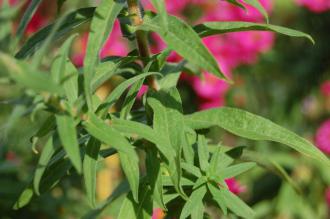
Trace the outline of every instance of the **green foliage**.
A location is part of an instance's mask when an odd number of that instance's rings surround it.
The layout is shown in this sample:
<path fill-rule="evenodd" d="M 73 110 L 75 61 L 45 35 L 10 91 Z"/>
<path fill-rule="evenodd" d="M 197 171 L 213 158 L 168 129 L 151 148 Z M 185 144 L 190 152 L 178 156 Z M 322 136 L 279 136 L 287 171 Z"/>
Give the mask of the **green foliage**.
<path fill-rule="evenodd" d="M 112 207 L 115 201 L 121 201 L 121 207 L 116 209 L 119 218 L 150 218 L 153 209 L 159 207 L 179 218 L 207 218 L 206 206 L 215 206 L 221 209 L 224 215 L 231 214 L 245 218 L 253 218 L 254 212 L 242 199 L 230 192 L 225 182 L 226 179 L 243 174 L 258 165 L 275 172 L 293 185 L 292 180 L 278 163 L 255 153 L 256 157 L 245 153 L 245 147 L 237 147 L 231 150 L 221 144 L 213 146 L 204 131 L 216 125 L 242 138 L 259 141 L 271 141 L 284 144 L 295 150 L 316 160 L 322 161 L 324 166 L 330 167 L 329 159 L 306 140 L 268 120 L 239 109 L 225 107 L 184 115 L 181 97 L 177 87 L 177 82 L 181 72 L 189 64 L 195 66 L 193 73 L 198 74 L 203 69 L 222 79 L 228 80 L 221 71 L 215 59 L 203 44 L 201 37 L 232 32 L 252 30 L 271 31 L 294 37 L 304 37 L 314 42 L 310 36 L 298 31 L 274 25 L 243 22 L 208 22 L 193 27 L 177 17 L 168 15 L 165 9 L 165 1 L 159 0 L 152 1 L 159 14 L 146 16 L 143 25 L 135 26 L 127 21 L 132 17 L 127 12 L 127 6 L 124 1 L 104 0 L 95 8 L 83 8 L 60 17 L 55 23 L 47 26 L 27 40 L 16 55 L 16 59 L 4 53 L 0 53 L 0 63 L 7 73 L 9 78 L 23 88 L 40 103 L 42 111 L 50 115 L 33 137 L 35 144 L 42 149 L 33 179 L 25 188 L 14 207 L 20 208 L 28 204 L 35 194 L 39 196 L 49 191 L 66 176 L 73 173 L 82 174 L 88 202 L 93 209 L 84 218 L 94 218 L 108 206 Z M 143 58 L 134 51 L 126 57 L 108 57 L 102 60 L 99 54 L 118 16 L 120 21 L 128 25 L 139 43 L 139 33 L 154 32 L 160 35 L 169 48 L 158 54 Z M 118 153 L 125 179 L 105 202 L 96 203 L 96 177 L 99 161 Z M 72 34 L 83 24 L 91 21 L 86 56 L 82 68 L 77 70 L 69 58 L 71 46 L 76 35 Z M 40 67 L 42 58 L 47 55 L 53 41 L 66 38 L 53 60 L 50 69 Z M 97 89 L 113 76 L 121 77 L 121 81 L 102 101 L 97 95 Z M 18 41 L 40 1 L 32 1 L 20 23 Z M 176 64 L 165 62 L 172 49 L 183 57 L 184 61 Z M 149 90 L 143 97 L 138 110 L 135 106 L 137 94 L 143 84 L 148 84 Z M 244 2 L 260 10 L 268 22 L 268 15 L 257 0 L 245 0 Z M 240 2 L 227 0 L 231 3 L 244 7 Z M 116 107 L 116 112 L 109 111 L 109 107 Z M 138 49 L 149 46 L 139 44 Z M 64 1 L 57 1 L 60 8 Z M 179 203 L 173 210 L 173 203 Z M 37 106 L 33 105 L 33 110 L 37 110 Z M 32 55 L 32 64 L 29 59 Z"/>

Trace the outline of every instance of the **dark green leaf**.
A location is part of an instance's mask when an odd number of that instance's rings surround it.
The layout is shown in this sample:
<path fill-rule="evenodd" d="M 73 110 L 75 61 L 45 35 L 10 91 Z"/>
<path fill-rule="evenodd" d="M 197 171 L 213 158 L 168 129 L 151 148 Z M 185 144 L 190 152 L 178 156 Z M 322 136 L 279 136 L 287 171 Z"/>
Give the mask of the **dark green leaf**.
<path fill-rule="evenodd" d="M 83 24 L 84 24 L 89 21 L 92 17 L 94 13 L 95 9 L 94 7 L 89 7 L 91 8 L 82 8 L 69 14 L 66 16 L 66 20 L 62 23 L 57 32 L 55 33 L 54 40 L 58 40 L 65 36 L 67 34 L 76 29 Z M 23 59 L 29 56 L 34 53 L 47 38 L 49 35 L 54 26 L 54 24 L 50 24 L 34 34 L 22 47 L 19 51 L 15 56 L 15 57 L 19 59 Z"/>
<path fill-rule="evenodd" d="M 20 40 L 22 38 L 28 24 L 32 18 L 32 17 L 36 11 L 38 7 L 42 1 L 43 0 L 31 0 L 29 5 L 27 9 L 26 9 L 20 22 L 18 26 L 16 35 L 17 35 L 18 40 Z"/>

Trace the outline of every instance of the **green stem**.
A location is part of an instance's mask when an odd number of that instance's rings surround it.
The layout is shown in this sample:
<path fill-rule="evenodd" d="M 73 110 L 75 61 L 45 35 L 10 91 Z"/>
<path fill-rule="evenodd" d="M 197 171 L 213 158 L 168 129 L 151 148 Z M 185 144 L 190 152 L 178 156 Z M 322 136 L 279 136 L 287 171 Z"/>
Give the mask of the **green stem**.
<path fill-rule="evenodd" d="M 141 10 L 139 6 L 139 4 L 138 0 L 127 0 L 129 14 L 133 26 L 138 26 L 143 24 L 143 18 Z M 136 41 L 139 53 L 142 58 L 147 59 L 150 57 L 150 53 L 148 41 L 146 32 L 141 30 L 139 30 L 135 33 L 136 37 Z M 147 79 L 148 86 L 155 90 L 159 90 L 159 86 L 154 76 L 150 76 Z M 146 64 L 145 62 L 144 65 Z"/>

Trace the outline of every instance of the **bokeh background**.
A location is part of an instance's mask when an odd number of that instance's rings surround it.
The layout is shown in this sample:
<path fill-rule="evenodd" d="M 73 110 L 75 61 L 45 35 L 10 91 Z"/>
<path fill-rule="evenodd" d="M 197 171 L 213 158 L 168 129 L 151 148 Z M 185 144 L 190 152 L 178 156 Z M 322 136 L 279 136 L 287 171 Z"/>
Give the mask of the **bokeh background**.
<path fill-rule="evenodd" d="M 291 38 L 268 32 L 250 32 L 234 33 L 210 37 L 203 40 L 205 44 L 217 59 L 221 68 L 235 83 L 231 86 L 204 71 L 197 77 L 184 71 L 179 82 L 179 87 L 184 103 L 185 113 L 223 106 L 236 106 L 265 117 L 295 132 L 311 141 L 325 153 L 330 155 L 330 0 L 260 0 L 270 15 L 270 23 L 301 30 L 312 35 L 316 42 L 315 46 L 303 39 Z M 90 210 L 85 197 L 81 177 L 73 172 L 48 193 L 34 198 L 29 205 L 18 211 L 13 211 L 12 206 L 24 187 L 31 179 L 38 157 L 38 148 L 33 148 L 30 137 L 34 134 L 46 115 L 42 112 L 32 108 L 33 102 L 29 96 L 29 92 L 11 83 L 4 72 L 0 71 L 0 218 L 79 218 Z M 208 134 L 214 143 L 219 143 L 230 146 L 246 146 L 263 155 L 266 161 L 265 166 L 272 162 L 282 166 L 291 178 L 292 182 L 283 180 L 270 168 L 256 168 L 238 178 L 227 180 L 230 189 L 241 197 L 257 211 L 256 218 L 298 219 L 322 219 L 330 218 L 330 171 L 318 163 L 274 143 L 244 141 L 219 129 L 213 129 Z M 208 21 L 221 20 L 264 22 L 263 16 L 253 8 L 247 7 L 247 11 L 219 0 L 166 0 L 169 13 L 180 17 L 192 24 Z M 13 37 L 20 18 L 29 1 L 0 0 L 0 52 L 13 53 L 17 44 Z M 97 5 L 97 1 L 79 0 L 57 1 L 64 3 L 60 9 L 55 0 L 44 0 L 29 24 L 25 36 L 26 40 L 44 26 L 54 21 L 61 13 L 77 8 Z M 118 158 L 114 156 L 100 162 L 97 183 L 97 197 L 99 201 L 106 199 L 120 181 L 122 176 Z M 114 30 L 102 51 L 100 56 L 126 56 L 134 47 L 134 43 L 122 37 L 119 23 L 116 22 Z M 72 60 L 77 67 L 82 66 L 88 35 L 88 24 L 81 29 L 72 49 Z M 167 47 L 157 35 L 150 35 L 151 52 L 156 53 Z M 115 218 L 117 211 L 115 207 L 104 210 L 101 218 Z M 49 67 L 50 61 L 56 53 L 58 47 L 55 43 L 44 64 L 45 68 Z M 182 58 L 173 52 L 167 61 L 178 62 Z M 207 209 L 216 218 L 223 218 L 217 209 Z M 156 209 L 153 218 L 165 218 L 164 213 Z M 149 1 L 141 1 L 147 10 L 153 10 Z M 120 199 L 114 205 L 120 205 Z M 142 95 L 146 88 L 139 93 Z"/>

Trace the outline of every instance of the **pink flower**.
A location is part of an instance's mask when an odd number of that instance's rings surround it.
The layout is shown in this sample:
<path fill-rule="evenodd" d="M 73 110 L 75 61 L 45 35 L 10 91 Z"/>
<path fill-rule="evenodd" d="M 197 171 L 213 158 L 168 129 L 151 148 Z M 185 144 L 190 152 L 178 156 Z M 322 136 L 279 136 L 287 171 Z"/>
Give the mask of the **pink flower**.
<path fill-rule="evenodd" d="M 297 4 L 301 5 L 302 6 L 306 7 L 310 10 L 314 12 L 319 13 L 326 11 L 330 9 L 330 1 L 328 0 L 296 0 Z"/>
<path fill-rule="evenodd" d="M 141 99 L 144 94 L 148 91 L 148 86 L 146 85 L 142 85 L 142 86 L 137 95 L 137 98 L 140 99 Z"/>
<path fill-rule="evenodd" d="M 215 108 L 217 108 L 225 105 L 225 102 L 224 97 L 220 97 L 220 95 L 218 98 L 214 99 L 205 99 L 199 98 L 198 103 L 198 109 L 201 110 L 205 110 Z"/>
<path fill-rule="evenodd" d="M 230 179 L 226 179 L 225 181 L 230 191 L 235 194 L 239 194 L 246 191 L 246 187 L 241 185 L 240 184 L 240 183 L 233 178 L 228 178 Z"/>
<path fill-rule="evenodd" d="M 316 145 L 319 149 L 325 153 L 330 154 L 330 119 L 329 119 L 324 122 L 323 122 L 317 131 L 315 138 Z"/>
<path fill-rule="evenodd" d="M 326 201 L 328 205 L 329 209 L 330 207 L 330 187 L 328 187 L 326 191 L 325 197 L 326 195 Z"/>
<path fill-rule="evenodd" d="M 329 97 L 330 95 L 330 80 L 326 80 L 328 81 L 324 81 L 321 86 L 320 90 L 323 95 L 327 97 Z"/>
<path fill-rule="evenodd" d="M 113 30 L 109 38 L 108 38 L 100 52 L 100 57 L 103 58 L 107 56 L 123 56 L 127 54 L 129 50 L 127 43 L 123 37 L 121 35 L 120 25 L 118 21 L 116 21 L 114 25 Z M 78 66 L 82 66 L 86 51 L 87 47 L 88 38 L 88 34 L 86 33 L 80 37 L 77 48 L 80 51 L 76 51 L 72 58 L 75 65 Z"/>
<path fill-rule="evenodd" d="M 165 215 L 162 209 L 161 208 L 157 208 L 153 210 L 153 214 L 151 219 L 163 219 Z"/>

